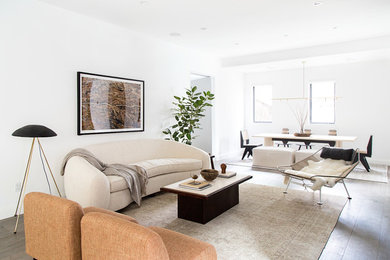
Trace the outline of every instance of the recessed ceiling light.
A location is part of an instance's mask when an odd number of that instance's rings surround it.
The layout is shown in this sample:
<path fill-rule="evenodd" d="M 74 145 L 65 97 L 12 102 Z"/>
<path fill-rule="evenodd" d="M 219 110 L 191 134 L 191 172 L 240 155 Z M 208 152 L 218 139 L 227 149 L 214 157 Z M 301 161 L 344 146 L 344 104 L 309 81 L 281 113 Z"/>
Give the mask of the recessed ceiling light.
<path fill-rule="evenodd" d="M 143 4 L 147 4 L 149 2 L 145 0 L 143 0 L 138 3 Z"/>
<path fill-rule="evenodd" d="M 339 27 L 335 26 L 331 29 L 335 30 L 338 29 L 338 28 Z"/>
<path fill-rule="evenodd" d="M 204 31 L 208 29 L 206 27 L 202 27 L 201 26 L 200 30 Z"/>
<path fill-rule="evenodd" d="M 241 43 L 236 42 L 236 43 L 233 44 L 237 46 Z"/>
<path fill-rule="evenodd" d="M 171 32 L 173 33 L 168 34 L 173 37 L 177 37 L 181 36 L 181 34 L 176 32 Z"/>
<path fill-rule="evenodd" d="M 286 37 L 290 36 L 287 34 L 282 35 L 285 37 Z"/>
<path fill-rule="evenodd" d="M 323 4 L 322 2 L 317 1 L 312 4 L 315 6 L 319 6 Z"/>

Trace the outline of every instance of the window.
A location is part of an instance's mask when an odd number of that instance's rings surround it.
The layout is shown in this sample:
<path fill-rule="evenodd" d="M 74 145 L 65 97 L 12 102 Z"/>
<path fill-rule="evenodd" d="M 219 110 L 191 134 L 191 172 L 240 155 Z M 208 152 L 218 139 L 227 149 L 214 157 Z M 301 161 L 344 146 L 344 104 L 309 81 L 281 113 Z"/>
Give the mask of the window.
<path fill-rule="evenodd" d="M 261 86 L 254 86 L 253 89 L 253 98 L 254 122 L 272 122 L 272 86 L 270 85 L 265 85 Z"/>
<path fill-rule="evenodd" d="M 310 117 L 311 123 L 327 123 L 331 124 L 335 123 L 335 82 L 328 81 L 326 82 L 314 82 L 310 84 Z"/>

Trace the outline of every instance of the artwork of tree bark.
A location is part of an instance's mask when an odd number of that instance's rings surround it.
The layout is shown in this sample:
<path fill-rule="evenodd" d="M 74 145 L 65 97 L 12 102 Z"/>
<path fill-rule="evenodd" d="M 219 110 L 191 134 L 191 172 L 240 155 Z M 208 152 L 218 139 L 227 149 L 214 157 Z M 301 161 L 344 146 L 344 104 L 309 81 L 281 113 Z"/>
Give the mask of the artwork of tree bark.
<path fill-rule="evenodd" d="M 82 104 L 82 130 L 99 130 L 137 128 L 141 128 L 141 113 L 142 85 L 140 84 L 93 78 L 83 77 L 82 82 L 81 98 Z"/>

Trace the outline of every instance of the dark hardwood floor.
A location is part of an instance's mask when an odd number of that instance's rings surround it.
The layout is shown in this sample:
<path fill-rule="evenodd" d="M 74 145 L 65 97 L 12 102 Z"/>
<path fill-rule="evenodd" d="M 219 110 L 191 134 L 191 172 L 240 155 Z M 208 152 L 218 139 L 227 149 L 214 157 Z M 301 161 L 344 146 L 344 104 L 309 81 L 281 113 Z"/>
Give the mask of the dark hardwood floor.
<path fill-rule="evenodd" d="M 320 258 L 322 260 L 337 260 L 384 259 L 390 259 L 390 184 L 375 182 L 356 180 L 346 180 L 345 182 L 352 198 L 346 204 Z M 255 171 L 248 167 L 230 166 L 230 170 L 249 172 L 255 177 L 247 182 L 249 182 L 272 186 L 285 187 L 283 183 L 283 177 L 278 173 Z M 347 197 L 345 191 L 342 185 L 338 184 L 333 188 L 323 188 L 323 194 L 329 194 L 343 196 Z M 291 184 L 289 188 L 299 190 L 305 190 L 301 185 Z M 360 164 L 358 167 L 363 168 Z"/>
<path fill-rule="evenodd" d="M 354 259 L 390 259 L 390 184 L 386 183 L 352 180 L 346 180 L 352 199 L 346 204 L 323 252 L 320 259 L 341 259 L 345 260 Z M 13 234 L 13 230 L 15 223 L 15 218 L 0 220 L 0 260 L 23 259 L 33 259 L 25 254 L 23 224 L 23 217 L 21 220 L 17 234 Z M 228 166 L 230 170 L 234 170 L 238 172 L 250 172 L 254 177 L 247 182 L 283 187 L 283 176 L 277 173 L 254 171 L 250 167 L 234 166 Z M 338 184 L 332 189 L 324 189 L 323 193 L 346 196 L 345 191 L 342 186 Z M 303 190 L 302 186 L 292 184 L 291 189 Z"/>

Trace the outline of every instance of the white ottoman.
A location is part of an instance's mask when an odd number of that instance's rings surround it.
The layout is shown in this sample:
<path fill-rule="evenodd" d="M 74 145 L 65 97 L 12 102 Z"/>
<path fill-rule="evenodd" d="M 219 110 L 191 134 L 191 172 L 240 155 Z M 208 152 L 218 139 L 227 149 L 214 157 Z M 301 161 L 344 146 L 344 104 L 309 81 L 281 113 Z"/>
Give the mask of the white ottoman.
<path fill-rule="evenodd" d="M 264 167 L 271 168 L 275 168 L 279 166 L 286 166 L 290 165 L 294 163 L 295 153 L 295 149 L 289 148 L 283 148 L 268 146 L 260 146 L 262 147 L 257 147 L 253 149 L 253 162 L 252 166 Z"/>
<path fill-rule="evenodd" d="M 317 152 L 317 150 L 311 149 L 307 149 L 305 150 L 300 150 L 295 152 L 295 162 L 298 162 L 312 155 Z M 316 158 L 321 159 L 320 155 L 321 153 L 322 152 L 318 152 L 315 156 Z"/>

